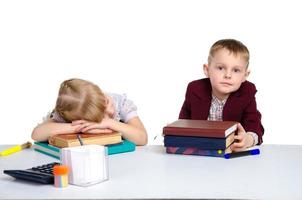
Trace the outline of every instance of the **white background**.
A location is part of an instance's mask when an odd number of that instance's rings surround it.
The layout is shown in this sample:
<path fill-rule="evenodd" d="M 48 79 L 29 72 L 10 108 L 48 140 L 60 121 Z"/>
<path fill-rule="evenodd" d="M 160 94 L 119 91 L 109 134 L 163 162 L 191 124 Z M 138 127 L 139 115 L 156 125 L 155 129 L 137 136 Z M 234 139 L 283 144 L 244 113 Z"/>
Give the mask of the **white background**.
<path fill-rule="evenodd" d="M 249 80 L 256 84 L 258 90 L 257 97 L 258 107 L 263 116 L 263 124 L 265 128 L 264 144 L 302 144 L 301 137 L 301 56 L 302 38 L 301 25 L 302 13 L 299 1 L 217 1 L 213 0 L 197 1 L 156 0 L 146 1 L 39 1 L 0 1 L 0 87 L 1 96 L 0 100 L 1 144 L 18 144 L 30 140 L 31 131 L 54 106 L 59 86 L 62 81 L 74 77 L 87 79 L 96 83 L 105 91 L 127 94 L 137 105 L 140 118 L 146 126 L 149 136 L 149 145 L 162 143 L 161 132 L 164 125 L 177 119 L 184 97 L 187 84 L 192 80 L 203 78 L 202 65 L 206 62 L 209 48 L 216 41 L 223 38 L 234 38 L 240 40 L 249 48 L 251 55 L 250 65 L 251 73 Z M 158 134 L 157 140 L 152 139 Z"/>

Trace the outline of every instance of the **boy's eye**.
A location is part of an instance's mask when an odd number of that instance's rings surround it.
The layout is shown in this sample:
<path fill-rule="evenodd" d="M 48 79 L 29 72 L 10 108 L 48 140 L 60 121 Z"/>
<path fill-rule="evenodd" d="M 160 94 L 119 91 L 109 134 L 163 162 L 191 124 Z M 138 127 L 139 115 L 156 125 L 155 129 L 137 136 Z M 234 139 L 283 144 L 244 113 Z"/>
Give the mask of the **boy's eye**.
<path fill-rule="evenodd" d="M 217 66 L 217 67 L 218 70 L 222 70 L 224 68 L 220 66 Z"/>
<path fill-rule="evenodd" d="M 235 71 L 236 73 L 241 71 L 238 69 L 234 69 L 234 73 Z"/>

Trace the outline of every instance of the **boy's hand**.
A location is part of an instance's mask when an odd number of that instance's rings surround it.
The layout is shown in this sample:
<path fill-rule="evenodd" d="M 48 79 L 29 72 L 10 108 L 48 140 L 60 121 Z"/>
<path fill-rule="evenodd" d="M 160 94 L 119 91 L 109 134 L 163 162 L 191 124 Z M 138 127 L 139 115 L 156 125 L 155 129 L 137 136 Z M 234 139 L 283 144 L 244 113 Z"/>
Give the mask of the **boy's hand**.
<path fill-rule="evenodd" d="M 236 142 L 232 144 L 231 149 L 232 151 L 236 152 L 240 151 L 244 151 L 246 148 L 250 146 L 250 137 L 246 132 L 240 123 L 238 123 L 237 126 L 237 135 L 234 136 L 235 141 Z"/>
<path fill-rule="evenodd" d="M 76 128 L 76 132 L 91 133 L 111 133 L 114 131 L 110 129 L 109 128 L 109 123 L 108 119 L 104 118 L 101 123 L 87 121 L 85 120 L 77 120 L 72 122 L 73 127 L 74 126 L 79 126 Z"/>

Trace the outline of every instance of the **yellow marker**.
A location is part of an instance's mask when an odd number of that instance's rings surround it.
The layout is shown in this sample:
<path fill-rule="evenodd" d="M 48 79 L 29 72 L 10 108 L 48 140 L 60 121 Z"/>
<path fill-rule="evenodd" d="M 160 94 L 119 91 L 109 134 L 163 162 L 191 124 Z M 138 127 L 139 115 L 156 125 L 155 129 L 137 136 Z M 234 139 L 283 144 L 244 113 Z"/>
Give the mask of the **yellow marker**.
<path fill-rule="evenodd" d="M 22 149 L 29 148 L 32 146 L 31 142 L 27 142 L 21 145 L 18 145 L 7 149 L 0 152 L 0 156 L 6 156 L 11 154 L 22 150 Z"/>

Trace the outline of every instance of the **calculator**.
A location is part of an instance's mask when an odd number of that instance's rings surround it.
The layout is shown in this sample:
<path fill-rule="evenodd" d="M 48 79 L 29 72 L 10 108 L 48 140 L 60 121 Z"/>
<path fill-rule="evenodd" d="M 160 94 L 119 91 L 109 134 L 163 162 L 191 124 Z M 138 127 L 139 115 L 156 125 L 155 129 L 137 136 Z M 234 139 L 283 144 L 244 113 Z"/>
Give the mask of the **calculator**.
<path fill-rule="evenodd" d="M 53 162 L 51 163 L 46 164 L 39 166 L 33 167 L 29 169 L 19 170 L 4 170 L 3 173 L 13 177 L 17 179 L 20 179 L 33 182 L 44 184 L 53 184 L 54 182 L 53 170 L 53 166 L 58 165 L 61 163 Z"/>

